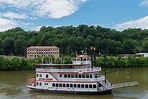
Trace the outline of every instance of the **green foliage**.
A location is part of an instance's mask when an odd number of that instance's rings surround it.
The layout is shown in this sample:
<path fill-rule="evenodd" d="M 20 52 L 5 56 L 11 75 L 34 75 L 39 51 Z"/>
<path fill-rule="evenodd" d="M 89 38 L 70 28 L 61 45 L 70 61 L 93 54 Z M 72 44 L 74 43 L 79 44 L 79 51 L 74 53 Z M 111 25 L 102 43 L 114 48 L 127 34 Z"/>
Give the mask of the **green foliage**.
<path fill-rule="evenodd" d="M 69 56 L 65 56 L 64 59 L 64 64 L 67 64 L 72 63 L 72 58 Z"/>
<path fill-rule="evenodd" d="M 115 55 L 123 53 L 129 53 L 144 52 L 148 52 L 148 30 L 136 29 L 132 29 L 130 28 L 120 32 L 120 31 L 113 30 L 108 28 L 104 28 L 100 26 L 88 26 L 83 24 L 76 27 L 71 26 L 53 27 L 47 26 L 49 27 L 43 26 L 38 32 L 34 31 L 29 31 L 27 32 L 20 28 L 19 27 L 2 32 L 0 32 L 0 54 L 10 55 L 11 54 L 24 56 L 26 52 L 26 48 L 29 46 L 35 46 L 39 45 L 46 46 L 52 46 L 52 45 L 56 46 L 60 48 L 60 54 L 61 52 L 64 56 L 66 55 L 70 55 L 72 56 L 77 50 L 77 54 L 80 54 L 82 50 L 88 51 L 86 52 L 89 53 L 90 46 L 95 46 L 97 50 L 96 51 L 97 53 L 101 52 L 102 53 L 106 53 L 110 55 Z"/>
<path fill-rule="evenodd" d="M 114 57 L 112 56 L 105 59 L 104 60 L 104 56 L 102 56 L 96 59 L 98 60 L 96 60 L 97 66 L 105 67 L 104 66 L 112 68 L 113 67 L 147 67 L 148 65 L 148 57 L 144 58 L 146 57 L 142 57 L 138 58 L 133 56 L 134 57 L 123 58 L 119 56 L 118 57 Z"/>
<path fill-rule="evenodd" d="M 35 63 L 33 60 L 29 59 L 29 60 L 22 58 L 21 59 L 16 57 L 12 58 L 13 59 L 9 58 L 0 57 L 0 64 L 1 62 L 0 67 L 0 71 L 15 71 L 26 70 L 30 70 L 34 69 Z"/>

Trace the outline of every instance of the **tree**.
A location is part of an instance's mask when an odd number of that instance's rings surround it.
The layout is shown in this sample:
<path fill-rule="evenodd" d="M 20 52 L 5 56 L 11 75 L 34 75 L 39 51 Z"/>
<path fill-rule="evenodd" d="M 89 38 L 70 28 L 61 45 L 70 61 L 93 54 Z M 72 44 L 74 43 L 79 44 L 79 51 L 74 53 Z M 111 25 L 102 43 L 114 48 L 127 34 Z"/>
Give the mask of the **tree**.
<path fill-rule="evenodd" d="M 144 52 L 148 52 L 148 38 L 145 38 L 142 42 L 142 49 Z"/>
<path fill-rule="evenodd" d="M 4 50 L 6 55 L 14 54 L 15 50 L 14 52 L 14 39 L 11 37 L 7 37 L 3 40 L 3 44 Z"/>

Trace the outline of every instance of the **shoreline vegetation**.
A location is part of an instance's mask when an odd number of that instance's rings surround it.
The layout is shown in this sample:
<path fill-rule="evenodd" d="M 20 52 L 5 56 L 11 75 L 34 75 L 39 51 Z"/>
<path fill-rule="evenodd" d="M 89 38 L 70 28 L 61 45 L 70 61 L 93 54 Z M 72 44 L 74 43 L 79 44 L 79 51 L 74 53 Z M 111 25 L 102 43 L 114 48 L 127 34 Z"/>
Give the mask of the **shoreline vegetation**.
<path fill-rule="evenodd" d="M 96 66 L 101 66 L 101 67 L 105 66 L 110 68 L 115 67 L 148 67 L 148 58 L 141 57 L 139 58 L 133 57 L 123 58 L 119 56 L 115 58 L 114 56 L 125 54 L 146 53 L 148 52 L 148 31 L 147 29 L 133 28 L 129 28 L 122 31 L 117 31 L 113 29 L 107 28 L 102 27 L 98 25 L 93 25 L 89 26 L 84 24 L 82 24 L 78 26 L 71 26 L 73 25 L 67 26 L 56 27 L 46 26 L 42 26 L 39 31 L 26 31 L 22 29 L 19 27 L 14 28 L 1 32 L 0 33 L 0 55 L 7 55 L 21 56 L 25 56 L 27 55 L 26 50 L 27 47 L 32 46 L 56 46 L 60 48 L 60 54 L 61 58 L 57 59 L 51 58 L 53 59 L 47 58 L 45 56 L 44 63 L 48 63 L 50 59 L 53 63 L 71 63 L 72 59 L 72 57 L 76 54 L 80 54 L 83 52 L 81 51 L 88 52 L 89 55 L 90 53 L 90 47 L 94 46 L 97 50 L 95 52 L 97 57 L 101 54 L 102 56 L 96 59 Z M 2 57 L 0 56 L 0 71 L 8 71 L 8 70 L 12 71 L 17 70 L 32 70 L 34 69 L 36 64 L 41 63 L 44 61 L 40 58 L 35 59 L 35 60 L 23 58 L 14 57 L 12 58 Z M 103 54 L 109 55 L 108 56 L 104 58 Z"/>
<path fill-rule="evenodd" d="M 48 62 L 52 63 L 61 64 L 65 63 L 63 64 L 69 64 L 73 62 L 71 61 L 75 59 L 74 58 L 69 56 L 62 57 L 55 59 L 54 56 L 46 57 L 45 56 L 43 60 L 41 57 L 39 57 L 35 59 L 18 58 L 18 57 L 9 58 L 5 58 L 1 56 L 0 57 L 0 71 L 14 71 L 29 70 L 33 70 L 35 69 L 35 65 L 37 64 L 44 63 L 50 63 Z M 100 67 L 104 68 L 105 65 L 108 68 L 121 68 L 138 67 L 148 67 L 148 57 L 135 57 L 135 56 L 124 58 L 120 56 L 116 57 L 110 56 L 109 58 L 108 56 L 104 57 L 104 55 L 102 55 L 98 58 L 96 58 L 96 66 L 100 66 Z"/>

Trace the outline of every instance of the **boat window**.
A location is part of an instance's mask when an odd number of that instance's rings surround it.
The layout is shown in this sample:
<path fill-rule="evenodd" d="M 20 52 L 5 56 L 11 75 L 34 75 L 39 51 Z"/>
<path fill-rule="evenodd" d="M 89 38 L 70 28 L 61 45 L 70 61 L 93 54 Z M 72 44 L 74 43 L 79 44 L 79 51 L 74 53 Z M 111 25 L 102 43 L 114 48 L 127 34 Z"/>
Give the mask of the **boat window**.
<path fill-rule="evenodd" d="M 71 78 L 74 78 L 74 75 L 72 73 Z"/>
<path fill-rule="evenodd" d="M 80 84 L 78 84 L 78 88 L 80 88 Z"/>
<path fill-rule="evenodd" d="M 96 84 L 95 85 L 94 83 L 93 88 L 96 88 Z"/>
<path fill-rule="evenodd" d="M 38 74 L 35 75 L 38 77 Z"/>
<path fill-rule="evenodd" d="M 46 83 L 43 84 L 46 85 Z"/>
<path fill-rule="evenodd" d="M 69 84 L 66 84 L 67 87 L 69 87 Z"/>
<path fill-rule="evenodd" d="M 89 88 L 92 88 L 92 85 L 90 83 Z"/>
<path fill-rule="evenodd" d="M 75 89 L 76 88 L 76 84 L 74 84 Z"/>
<path fill-rule="evenodd" d="M 65 84 L 63 84 L 63 87 L 65 87 Z"/>
<path fill-rule="evenodd" d="M 78 75 L 76 73 L 75 78 L 78 78 Z"/>
<path fill-rule="evenodd" d="M 59 87 L 62 87 L 62 84 L 60 82 Z"/>
<path fill-rule="evenodd" d="M 40 86 L 42 86 L 42 83 L 40 81 Z"/>
<path fill-rule="evenodd" d="M 89 75 L 87 73 L 86 78 L 89 78 Z"/>
<path fill-rule="evenodd" d="M 82 83 L 81 88 L 84 88 L 84 84 L 83 85 Z"/>
<path fill-rule="evenodd" d="M 64 74 L 64 77 L 67 78 L 67 76 L 68 75 Z"/>
<path fill-rule="evenodd" d="M 36 85 L 38 85 L 38 82 L 36 82 Z"/>
<path fill-rule="evenodd" d="M 48 83 L 45 84 L 48 85 Z"/>
<path fill-rule="evenodd" d="M 86 83 L 85 88 L 88 88 L 88 84 L 87 85 Z"/>
<path fill-rule="evenodd" d="M 81 78 L 81 75 L 79 73 L 79 78 Z"/>
<path fill-rule="evenodd" d="M 60 77 L 62 77 L 62 74 L 60 74 Z"/>
<path fill-rule="evenodd" d="M 73 87 L 73 84 L 70 84 L 70 87 Z"/>
<path fill-rule="evenodd" d="M 92 74 L 90 74 L 90 78 L 92 78 Z"/>
<path fill-rule="evenodd" d="M 46 78 L 48 78 L 48 74 L 46 74 Z"/>
<path fill-rule="evenodd" d="M 93 75 L 96 77 L 94 78 L 97 78 L 97 74 Z"/>
<path fill-rule="evenodd" d="M 52 86 L 55 87 L 55 83 L 53 83 Z"/>
<path fill-rule="evenodd" d="M 70 78 L 70 74 L 68 74 L 68 78 Z"/>
<path fill-rule="evenodd" d="M 58 83 L 56 83 L 56 87 L 58 87 Z"/>
<path fill-rule="evenodd" d="M 82 75 L 82 78 L 85 78 L 85 75 Z"/>

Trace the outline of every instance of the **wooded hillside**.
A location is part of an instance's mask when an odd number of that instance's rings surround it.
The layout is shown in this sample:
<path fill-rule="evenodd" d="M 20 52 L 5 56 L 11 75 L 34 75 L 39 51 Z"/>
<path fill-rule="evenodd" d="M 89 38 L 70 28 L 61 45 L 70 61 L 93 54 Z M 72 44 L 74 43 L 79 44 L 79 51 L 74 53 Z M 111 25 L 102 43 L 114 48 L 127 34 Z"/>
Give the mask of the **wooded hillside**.
<path fill-rule="evenodd" d="M 127 29 L 122 31 L 118 31 L 107 28 L 105 28 L 98 26 L 94 26 L 80 25 L 76 27 L 72 26 L 52 27 L 47 27 L 43 26 L 40 30 L 41 31 L 25 31 L 19 27 L 2 32 L 0 32 L 0 54 L 3 55 L 8 55 L 12 54 L 14 55 L 25 56 L 26 54 L 26 48 L 29 46 L 38 46 L 36 45 L 43 46 L 51 46 L 53 45 L 59 47 L 61 55 L 69 55 L 74 56 L 77 51 L 78 55 L 83 50 L 89 53 L 90 46 L 95 46 L 97 50 L 96 49 L 97 54 L 102 53 L 107 53 L 110 55 L 114 55 L 126 53 L 127 53 L 148 52 L 148 30 L 136 29 Z"/>

